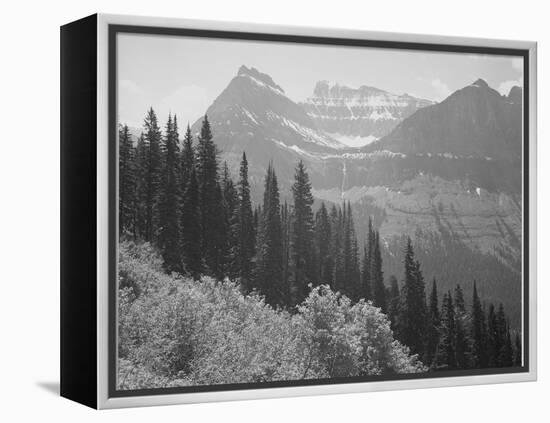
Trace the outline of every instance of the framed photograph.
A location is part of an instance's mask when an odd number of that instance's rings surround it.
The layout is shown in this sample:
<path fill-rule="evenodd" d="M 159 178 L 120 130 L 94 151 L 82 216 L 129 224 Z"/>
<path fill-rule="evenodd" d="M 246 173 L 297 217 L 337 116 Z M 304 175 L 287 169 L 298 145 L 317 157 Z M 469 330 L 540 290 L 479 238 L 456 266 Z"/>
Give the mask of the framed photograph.
<path fill-rule="evenodd" d="M 98 14 L 61 27 L 61 395 L 95 408 L 107 408 L 536 380 L 536 43 L 108 15 Z"/>

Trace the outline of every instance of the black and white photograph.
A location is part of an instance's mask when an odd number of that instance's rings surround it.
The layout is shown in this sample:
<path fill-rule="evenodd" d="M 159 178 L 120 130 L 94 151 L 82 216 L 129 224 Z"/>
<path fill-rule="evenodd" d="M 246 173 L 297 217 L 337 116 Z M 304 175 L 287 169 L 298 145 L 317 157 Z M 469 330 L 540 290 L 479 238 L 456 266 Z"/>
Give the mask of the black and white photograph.
<path fill-rule="evenodd" d="M 508 52 L 436 49 L 278 41 L 124 31 L 116 33 L 117 246 L 116 297 L 115 391 L 122 392 L 201 387 L 213 389 L 368 381 L 518 372 L 526 367 L 525 234 L 524 110 L 525 58 Z"/>

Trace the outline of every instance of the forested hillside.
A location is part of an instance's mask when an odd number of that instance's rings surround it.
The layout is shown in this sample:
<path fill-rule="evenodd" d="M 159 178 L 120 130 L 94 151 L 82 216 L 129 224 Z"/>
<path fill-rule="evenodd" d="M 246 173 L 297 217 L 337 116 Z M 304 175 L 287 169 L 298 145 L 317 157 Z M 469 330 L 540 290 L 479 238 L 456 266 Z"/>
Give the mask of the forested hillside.
<path fill-rule="evenodd" d="M 252 204 L 247 159 L 244 151 L 236 181 L 225 163 L 221 163 L 208 118 L 204 117 L 198 137 L 194 139 L 189 126 L 181 143 L 176 116 L 170 116 L 163 132 L 152 108 L 147 112 L 141 136 L 135 146 L 127 126 L 120 126 L 119 209 L 120 254 L 119 383 L 120 387 L 161 386 L 315 378 L 395 372 L 521 366 L 521 333 L 512 331 L 503 307 L 482 303 L 473 280 L 466 299 L 457 274 L 455 288 L 438 296 L 436 276 L 427 283 L 431 289 L 428 302 L 426 282 L 411 239 L 405 235 L 395 253 L 402 264 L 400 274 L 384 275 L 384 246 L 370 216 L 361 216 L 368 226 L 365 242 L 359 243 L 351 203 L 315 206 L 307 168 L 302 161 L 296 162 L 291 201 L 281 201 L 276 170 L 269 162 L 264 180 L 263 202 Z"/>

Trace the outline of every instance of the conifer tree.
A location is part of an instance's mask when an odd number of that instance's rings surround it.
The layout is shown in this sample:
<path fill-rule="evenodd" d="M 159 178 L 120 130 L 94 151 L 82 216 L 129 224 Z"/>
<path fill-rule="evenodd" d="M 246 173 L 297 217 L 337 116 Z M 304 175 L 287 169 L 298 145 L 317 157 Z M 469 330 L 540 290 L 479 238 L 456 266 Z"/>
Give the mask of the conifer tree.
<path fill-rule="evenodd" d="M 206 272 L 212 276 L 219 277 L 222 273 L 220 258 L 220 249 L 224 243 L 222 237 L 223 233 L 222 223 L 220 218 L 223 214 L 221 207 L 221 189 L 219 185 L 218 174 L 218 152 L 213 140 L 213 137 L 207 116 L 205 114 L 198 139 L 196 154 L 196 173 L 199 189 L 199 206 L 201 217 L 201 251 L 204 262 Z"/>
<path fill-rule="evenodd" d="M 181 153 L 181 174 L 180 183 L 183 191 L 187 186 L 191 173 L 195 165 L 195 153 L 193 145 L 193 139 L 191 131 L 189 124 L 188 124 L 184 138 Z"/>
<path fill-rule="evenodd" d="M 441 319 L 438 302 L 437 285 L 435 277 L 432 283 L 432 289 L 429 298 L 429 311 L 428 334 L 427 340 L 425 364 L 432 367 L 435 363 L 434 360 L 436 356 L 439 343 Z"/>
<path fill-rule="evenodd" d="M 499 361 L 500 367 L 510 367 L 514 366 L 514 354 L 509 325 L 508 321 L 506 324 L 504 339 L 499 356 Z"/>
<path fill-rule="evenodd" d="M 374 236 L 374 231 L 372 225 L 372 219 L 369 215 L 368 226 L 367 239 L 365 243 L 364 248 L 362 268 L 361 277 L 362 275 L 362 293 L 363 297 L 367 300 L 373 300 L 374 298 L 373 292 L 374 290 L 373 284 L 371 278 L 372 258 L 373 254 Z"/>
<path fill-rule="evenodd" d="M 290 288 L 289 284 L 290 278 L 290 256 L 291 234 L 291 210 L 286 201 L 281 207 L 281 220 L 282 242 L 282 282 L 284 289 L 284 294 L 283 303 L 287 306 L 291 305 Z"/>
<path fill-rule="evenodd" d="M 145 157 L 147 163 L 144 163 L 145 179 L 145 205 L 144 240 L 156 243 L 158 237 L 159 215 L 158 205 L 160 190 L 162 167 L 162 153 L 161 148 L 162 138 L 156 114 L 152 108 L 150 108 L 144 120 L 143 136 L 144 143 L 147 153 Z"/>
<path fill-rule="evenodd" d="M 310 247 L 313 243 L 313 214 L 312 210 L 313 198 L 310 181 L 304 164 L 301 160 L 297 166 L 295 172 L 295 179 L 292 189 L 294 204 L 294 212 L 292 230 L 291 256 L 293 269 L 292 282 L 292 289 L 293 303 L 298 304 L 307 296 L 308 285 L 313 279 L 313 273 Z"/>
<path fill-rule="evenodd" d="M 237 248 L 237 242 L 238 196 L 237 191 L 231 177 L 227 162 L 224 162 L 221 186 L 222 191 L 223 211 L 224 241 L 222 255 L 222 273 L 232 279 L 238 276 L 238 271 L 235 256 Z"/>
<path fill-rule="evenodd" d="M 485 319 L 485 314 L 482 308 L 481 302 L 478 295 L 476 281 L 474 281 L 472 308 L 472 324 L 471 328 L 472 346 L 472 354 L 474 367 L 485 368 L 488 366 L 487 350 L 487 331 Z"/>
<path fill-rule="evenodd" d="M 405 252 L 404 268 L 405 267 L 403 286 L 401 290 L 400 313 L 397 326 L 398 329 L 397 334 L 398 339 L 406 345 L 410 347 L 412 353 L 417 354 L 422 357 L 425 351 L 426 326 L 427 320 L 426 299 L 424 281 L 420 269 L 419 264 L 414 258 L 414 253 L 411 239 L 408 237 Z"/>
<path fill-rule="evenodd" d="M 158 208 L 159 216 L 159 235 L 158 242 L 160 250 L 164 260 L 164 266 L 168 272 L 174 271 L 181 272 L 182 268 L 180 252 L 180 217 L 178 212 L 181 199 L 180 187 L 179 146 L 179 139 L 176 115 L 173 119 L 170 113 L 165 132 L 163 165 L 161 177 L 161 183 L 159 187 L 159 204 Z"/>
<path fill-rule="evenodd" d="M 136 208 L 135 187 L 136 183 L 135 166 L 135 151 L 129 129 L 127 125 L 119 126 L 119 234 L 128 233 L 134 235 L 136 231 L 135 224 L 135 212 Z"/>
<path fill-rule="evenodd" d="M 342 217 L 341 210 L 334 205 L 333 206 L 330 213 L 331 231 L 331 256 L 333 257 L 332 276 L 331 288 L 336 291 L 342 290 L 343 257 L 342 252 Z"/>
<path fill-rule="evenodd" d="M 463 293 L 462 288 L 458 284 L 455 289 L 455 329 L 456 333 L 455 344 L 455 350 L 456 364 L 458 368 L 463 369 L 469 368 L 471 364 L 470 341 L 466 330 L 467 318 Z"/>
<path fill-rule="evenodd" d="M 399 313 L 400 295 L 398 282 L 397 278 L 392 274 L 389 279 L 390 289 L 389 287 L 388 304 L 388 316 L 390 320 L 391 326 L 394 331 L 398 330 L 396 326 L 397 322 Z"/>
<path fill-rule="evenodd" d="M 198 280 L 202 272 L 201 241 L 201 223 L 199 205 L 199 190 L 195 170 L 192 168 L 186 188 L 184 192 L 181 213 L 181 246 L 183 262 L 183 272 Z"/>
<path fill-rule="evenodd" d="M 455 316 L 455 309 L 451 293 L 449 292 L 444 295 L 442 303 L 442 312 L 441 333 L 440 340 L 436 355 L 436 368 L 440 369 L 451 370 L 456 368 L 456 362 L 455 341 L 456 337 Z"/>
<path fill-rule="evenodd" d="M 330 222 L 328 212 L 323 201 L 315 217 L 315 240 L 316 254 L 318 258 L 316 277 L 316 284 L 326 284 L 331 282 L 331 256 L 330 252 L 331 230 Z"/>
<path fill-rule="evenodd" d="M 149 158 L 149 150 L 145 143 L 145 139 L 142 133 L 138 140 L 136 149 L 135 166 L 135 172 L 136 176 L 135 181 L 135 217 L 135 238 L 145 240 L 147 236 L 146 231 L 147 223 L 147 199 L 148 195 L 147 182 L 148 181 L 147 172 Z"/>
<path fill-rule="evenodd" d="M 283 305 L 283 300 L 285 296 L 286 290 L 282 283 L 282 237 L 280 213 L 280 204 L 277 178 L 271 162 L 268 167 L 265 183 L 262 220 L 258 223 L 262 226 L 262 242 L 258 247 L 257 252 L 256 285 L 265 296 L 268 303 L 274 305 Z"/>
<path fill-rule="evenodd" d="M 487 345 L 488 367 L 492 368 L 497 366 L 498 362 L 498 355 L 501 346 L 499 336 L 496 313 L 495 312 L 494 305 L 490 304 L 488 311 L 487 320 Z"/>
<path fill-rule="evenodd" d="M 379 232 L 374 231 L 373 250 L 371 257 L 371 282 L 373 287 L 374 305 L 381 308 L 383 313 L 387 313 L 386 293 L 386 289 L 384 284 L 382 266 L 382 260 L 381 256 Z M 416 275 L 417 277 L 421 277 L 421 275 Z"/>
<path fill-rule="evenodd" d="M 236 220 L 236 248 L 235 257 L 237 273 L 242 285 L 247 292 L 252 290 L 251 278 L 252 276 L 252 262 L 254 255 L 255 232 L 254 227 L 254 219 L 250 196 L 250 188 L 248 178 L 248 163 L 244 151 L 240 167 L 239 180 L 237 185 L 238 201 L 238 217 Z"/>

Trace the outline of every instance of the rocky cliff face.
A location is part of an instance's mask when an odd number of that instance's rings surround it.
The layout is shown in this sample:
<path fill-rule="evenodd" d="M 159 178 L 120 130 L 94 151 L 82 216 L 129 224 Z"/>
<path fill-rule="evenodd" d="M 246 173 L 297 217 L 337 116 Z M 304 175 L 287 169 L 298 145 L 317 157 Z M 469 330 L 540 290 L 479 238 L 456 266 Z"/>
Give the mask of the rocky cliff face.
<path fill-rule="evenodd" d="M 243 151 L 247 152 L 253 199 L 260 202 L 265 172 L 270 160 L 274 164 L 283 198 L 290 199 L 294 168 L 298 160 L 303 160 L 308 170 L 316 200 L 330 202 L 351 201 L 357 233 L 362 242 L 369 215 L 374 216 L 385 246 L 384 252 L 385 274 L 401 276 L 401 249 L 406 235 L 413 238 L 427 278 L 437 277 L 442 292 L 453 287 L 459 277 L 466 289 L 475 278 L 486 299 L 504 303 L 515 320 L 519 319 L 521 307 L 518 301 L 521 284 L 521 236 L 522 214 L 521 158 L 522 146 L 522 93 L 520 88 L 514 87 L 508 96 L 503 96 L 480 80 L 454 93 L 441 103 L 435 104 L 407 96 L 396 96 L 371 87 L 351 88 L 319 82 L 311 99 L 302 104 L 294 103 L 268 75 L 243 66 L 207 111 L 216 143 L 235 177 Z M 341 135 L 381 138 L 359 149 L 346 147 Z M 195 133 L 200 129 L 200 120 L 192 127 Z"/>
<path fill-rule="evenodd" d="M 392 94 L 374 87 L 362 86 L 356 89 L 326 81 L 321 81 L 316 84 L 313 94 L 302 106 L 318 126 L 346 145 L 353 147 L 361 147 L 387 134 L 405 118 L 411 115 L 419 109 L 434 103 L 430 101 L 416 98 L 406 94 L 401 95 Z"/>

